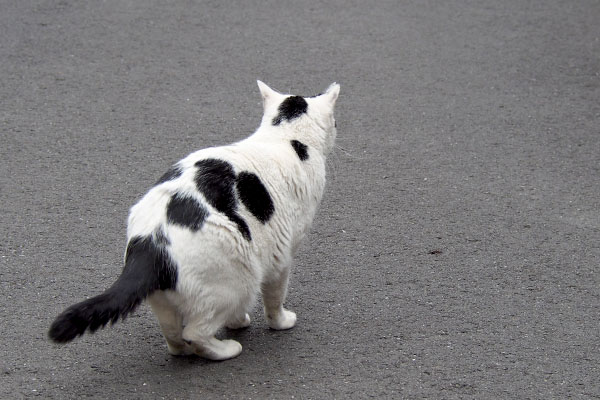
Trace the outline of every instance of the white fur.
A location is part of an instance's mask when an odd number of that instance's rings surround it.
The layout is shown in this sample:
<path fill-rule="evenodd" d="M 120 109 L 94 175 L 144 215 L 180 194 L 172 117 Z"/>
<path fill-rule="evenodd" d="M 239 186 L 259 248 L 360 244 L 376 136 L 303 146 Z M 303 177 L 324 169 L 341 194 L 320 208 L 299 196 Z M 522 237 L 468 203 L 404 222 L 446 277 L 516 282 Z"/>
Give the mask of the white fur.
<path fill-rule="evenodd" d="M 308 104 L 307 114 L 273 127 L 272 120 L 277 115 L 279 104 L 288 96 L 274 91 L 261 81 L 257 82 L 263 98 L 264 115 L 259 129 L 248 138 L 227 146 L 204 149 L 192 153 L 177 164 L 183 171 L 182 176 L 153 187 L 131 210 L 128 223 L 127 239 L 137 236 L 147 236 L 161 230 L 169 240 L 168 254 L 179 270 L 176 290 L 154 292 L 148 299 L 158 319 L 172 355 L 194 353 L 210 359 L 220 360 L 237 356 L 241 351 L 241 345 L 233 340 L 220 341 L 213 336 L 221 327 L 240 328 L 250 325 L 248 313 L 260 292 L 263 300 L 265 316 L 269 326 L 274 329 L 290 329 L 296 323 L 296 314 L 283 308 L 293 255 L 310 226 L 322 196 L 325 184 L 325 157 L 332 149 L 336 133 L 333 116 L 333 111 L 340 85 L 332 84 L 324 95 L 305 99 Z M 250 241 L 243 237 L 236 224 L 210 206 L 196 188 L 194 181 L 194 163 L 205 158 L 221 159 L 232 165 L 237 173 L 248 170 L 258 176 L 273 200 L 275 212 L 265 224 L 261 223 L 238 201 L 238 213 L 248 225 L 252 237 Z M 183 192 L 196 199 L 211 213 L 197 233 L 183 227 L 167 223 L 165 210 L 170 197 L 176 192 Z M 308 146 L 309 159 L 301 162 L 290 143 L 294 138 Z"/>

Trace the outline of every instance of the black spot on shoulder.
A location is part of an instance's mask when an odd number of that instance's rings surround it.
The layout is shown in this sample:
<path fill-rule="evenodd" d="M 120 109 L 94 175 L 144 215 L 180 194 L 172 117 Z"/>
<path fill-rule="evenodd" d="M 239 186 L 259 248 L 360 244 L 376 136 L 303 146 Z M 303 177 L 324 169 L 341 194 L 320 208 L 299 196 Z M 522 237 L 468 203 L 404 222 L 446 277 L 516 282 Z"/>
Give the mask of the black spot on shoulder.
<path fill-rule="evenodd" d="M 196 187 L 204 196 L 210 205 L 220 212 L 224 214 L 233 222 L 237 225 L 239 230 L 247 240 L 251 240 L 250 231 L 246 223 L 237 213 L 237 204 L 234 187 L 236 180 L 235 172 L 232 166 L 228 163 L 224 161 L 216 159 L 204 159 L 195 163 L 197 170 L 195 178 Z"/>
<path fill-rule="evenodd" d="M 207 210 L 196 200 L 190 197 L 174 194 L 167 205 L 167 216 L 168 222 L 188 228 L 195 232 L 200 229 L 208 214 Z"/>
<path fill-rule="evenodd" d="M 305 99 L 300 96 L 290 96 L 283 101 L 279 106 L 278 113 L 276 117 L 272 120 L 272 124 L 276 126 L 280 124 L 283 120 L 290 121 L 298 117 L 305 113 L 306 113 L 308 105 Z"/>
<path fill-rule="evenodd" d="M 291 144 L 301 161 L 305 161 L 309 158 L 308 153 L 308 147 L 303 143 L 297 140 L 293 140 L 292 139 Z"/>
<path fill-rule="evenodd" d="M 240 200 L 257 219 L 264 224 L 268 221 L 274 212 L 274 207 L 273 202 L 266 188 L 262 183 L 260 179 L 256 174 L 249 172 L 241 172 L 237 178 L 237 183 L 236 187 Z"/>
<path fill-rule="evenodd" d="M 172 180 L 177 178 L 182 175 L 182 170 L 180 166 L 174 165 L 162 175 L 156 183 L 155 185 L 158 185 L 167 181 Z"/>

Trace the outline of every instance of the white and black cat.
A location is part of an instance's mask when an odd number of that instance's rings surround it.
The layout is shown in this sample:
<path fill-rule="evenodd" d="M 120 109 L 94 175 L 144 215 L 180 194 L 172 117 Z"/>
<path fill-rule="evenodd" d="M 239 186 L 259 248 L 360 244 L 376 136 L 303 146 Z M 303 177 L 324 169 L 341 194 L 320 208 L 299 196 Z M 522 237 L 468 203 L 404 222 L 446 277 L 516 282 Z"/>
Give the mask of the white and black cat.
<path fill-rule="evenodd" d="M 271 328 L 280 330 L 293 328 L 297 315 L 283 307 L 292 257 L 310 226 L 322 196 L 325 184 L 325 158 L 334 145 L 336 126 L 333 114 L 340 87 L 334 83 L 321 95 L 307 98 L 278 93 L 259 80 L 258 85 L 263 98 L 264 115 L 257 131 L 245 140 L 227 146 L 208 148 L 194 152 L 177 163 L 164 174 L 150 191 L 130 210 L 124 268 L 116 282 L 102 294 L 67 308 L 51 325 L 48 336 L 56 342 L 68 342 L 88 330 L 92 332 L 131 313 L 146 298 L 157 317 L 171 355 L 194 354 L 213 360 L 225 360 L 239 355 L 243 347 L 235 340 L 218 340 L 214 335 L 221 327 L 240 328 L 250 325 L 249 311 L 261 292 L 267 322 Z"/>

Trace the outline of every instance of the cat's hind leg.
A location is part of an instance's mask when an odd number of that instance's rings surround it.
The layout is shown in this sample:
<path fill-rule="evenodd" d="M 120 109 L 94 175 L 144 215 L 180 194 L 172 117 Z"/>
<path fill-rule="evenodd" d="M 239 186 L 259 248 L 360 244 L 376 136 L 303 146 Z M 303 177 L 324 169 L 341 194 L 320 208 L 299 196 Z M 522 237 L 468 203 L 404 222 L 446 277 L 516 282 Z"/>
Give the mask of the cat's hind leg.
<path fill-rule="evenodd" d="M 167 298 L 164 292 L 158 291 L 148 298 L 148 302 L 157 318 L 165 339 L 167 343 L 167 347 L 170 354 L 175 355 L 188 355 L 193 353 L 192 350 L 182 338 L 183 320 L 181 313 L 177 309 Z"/>
<path fill-rule="evenodd" d="M 226 327 L 230 329 L 240 329 L 248 327 L 251 323 L 251 319 L 248 313 L 244 313 L 243 315 L 240 315 L 230 319 L 226 324 Z"/>
<path fill-rule="evenodd" d="M 234 340 L 219 340 L 214 335 L 218 329 L 218 325 L 213 325 L 213 321 L 209 321 L 205 315 L 200 315 L 188 322 L 184 329 L 182 335 L 184 341 L 193 349 L 194 353 L 204 358 L 217 361 L 233 358 L 239 355 L 242 351 L 242 347 L 240 343 Z"/>
<path fill-rule="evenodd" d="M 192 348 L 194 353 L 204 358 L 217 361 L 229 359 L 238 356 L 242 350 L 241 344 L 234 340 L 219 340 L 215 336 L 218 330 L 227 325 L 232 319 L 237 320 L 235 316 L 241 315 L 245 307 L 241 307 L 245 302 L 245 296 L 240 296 L 240 291 L 232 290 L 223 286 L 219 287 L 215 285 L 211 290 L 206 289 L 200 297 L 191 299 L 195 305 L 186 318 L 186 325 L 182 333 L 183 340 Z"/>
<path fill-rule="evenodd" d="M 268 324 L 272 329 L 279 330 L 284 330 L 292 328 L 296 322 L 296 313 L 285 309 L 283 305 L 287 292 L 289 268 L 285 268 L 270 279 L 266 280 L 262 285 L 262 294 L 265 316 Z"/>

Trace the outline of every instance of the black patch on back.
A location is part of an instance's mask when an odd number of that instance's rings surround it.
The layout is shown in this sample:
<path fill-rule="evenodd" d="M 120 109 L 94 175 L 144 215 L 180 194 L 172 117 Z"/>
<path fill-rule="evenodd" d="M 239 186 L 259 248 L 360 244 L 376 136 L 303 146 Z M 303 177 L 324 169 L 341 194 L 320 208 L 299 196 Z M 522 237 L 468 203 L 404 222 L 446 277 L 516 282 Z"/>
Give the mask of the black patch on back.
<path fill-rule="evenodd" d="M 246 240 L 250 241 L 251 239 L 251 234 L 248 226 L 245 220 L 242 218 L 236 213 L 232 215 L 228 215 L 228 218 L 233 222 L 237 224 L 238 228 L 238 229 L 242 234 Z"/>
<path fill-rule="evenodd" d="M 297 140 L 293 140 L 290 142 L 301 161 L 305 161 L 309 158 L 308 153 L 308 147 L 304 144 L 301 142 Z"/>
<path fill-rule="evenodd" d="M 178 166 L 174 165 L 162 175 L 156 183 L 155 185 L 158 185 L 167 181 L 175 179 L 182 175 L 182 169 Z"/>
<path fill-rule="evenodd" d="M 196 173 L 195 180 L 197 188 L 204 196 L 211 206 L 227 216 L 233 222 L 237 224 L 239 230 L 247 240 L 251 240 L 250 231 L 246 223 L 237 213 L 237 204 L 234 187 L 236 179 L 235 173 L 232 166 L 228 163 L 224 161 L 216 159 L 205 159 L 194 163 L 198 169 Z"/>
<path fill-rule="evenodd" d="M 308 105 L 305 99 L 300 96 L 291 96 L 287 98 L 279 105 L 278 114 L 272 121 L 272 124 L 276 126 L 280 124 L 284 120 L 288 121 L 288 122 L 300 116 L 304 113 L 306 113 Z"/>
<path fill-rule="evenodd" d="M 265 224 L 270 218 L 274 212 L 274 206 L 270 195 L 258 176 L 256 174 L 249 172 L 242 172 L 238 175 L 236 188 L 241 201 L 248 209 L 261 223 Z"/>
<path fill-rule="evenodd" d="M 198 231 L 201 227 L 208 214 L 207 210 L 196 200 L 190 197 L 174 194 L 167 205 L 167 216 L 168 222 L 188 228 L 194 231 Z"/>
<path fill-rule="evenodd" d="M 224 161 L 215 159 L 205 159 L 194 163 L 198 169 L 195 178 L 195 182 L 198 189 L 204 196 L 211 205 L 219 211 L 228 215 L 234 213 L 236 209 L 236 202 L 234 193 L 235 175 L 233 168 L 230 164 Z"/>

